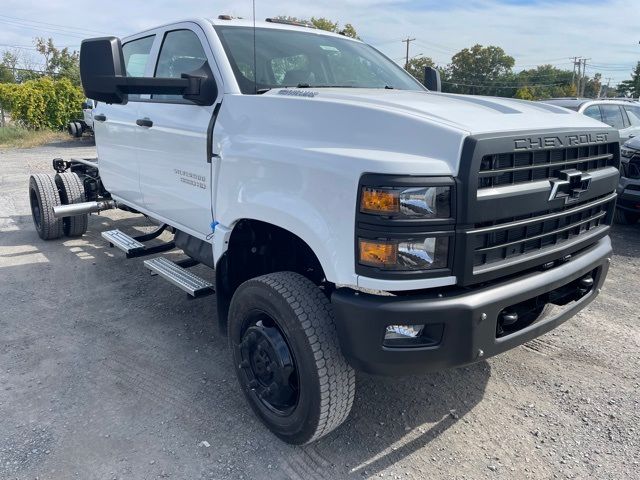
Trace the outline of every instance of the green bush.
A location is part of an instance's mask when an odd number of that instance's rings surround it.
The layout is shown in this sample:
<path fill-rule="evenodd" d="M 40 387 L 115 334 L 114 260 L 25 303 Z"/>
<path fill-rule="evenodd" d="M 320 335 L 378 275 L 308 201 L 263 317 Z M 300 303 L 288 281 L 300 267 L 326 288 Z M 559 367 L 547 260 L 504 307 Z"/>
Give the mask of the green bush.
<path fill-rule="evenodd" d="M 21 84 L 0 84 L 0 104 L 7 110 L 11 112 L 12 119 L 29 128 L 40 129 L 46 128 L 53 129 L 63 129 L 69 121 L 81 115 L 81 106 L 84 99 L 82 89 L 74 85 L 67 79 L 54 80 L 48 77 L 43 77 L 38 79 L 28 81 Z"/>

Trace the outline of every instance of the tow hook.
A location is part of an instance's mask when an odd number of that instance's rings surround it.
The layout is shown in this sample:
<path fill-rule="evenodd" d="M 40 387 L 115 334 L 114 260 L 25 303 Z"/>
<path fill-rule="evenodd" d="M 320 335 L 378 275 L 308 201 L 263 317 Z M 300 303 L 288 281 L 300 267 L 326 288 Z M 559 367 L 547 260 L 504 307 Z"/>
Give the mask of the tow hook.
<path fill-rule="evenodd" d="M 578 292 L 580 297 L 584 296 L 590 291 L 594 284 L 594 278 L 589 274 L 579 279 L 578 284 Z"/>
<path fill-rule="evenodd" d="M 516 312 L 505 309 L 501 311 L 499 317 L 499 321 L 502 325 L 507 327 L 514 324 L 518 321 L 518 315 Z"/>

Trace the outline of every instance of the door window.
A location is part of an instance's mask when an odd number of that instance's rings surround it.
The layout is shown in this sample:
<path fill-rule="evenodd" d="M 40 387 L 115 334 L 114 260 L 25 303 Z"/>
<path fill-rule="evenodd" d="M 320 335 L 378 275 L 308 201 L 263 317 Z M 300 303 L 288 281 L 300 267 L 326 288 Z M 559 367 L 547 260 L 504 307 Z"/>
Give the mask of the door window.
<path fill-rule="evenodd" d="M 155 36 L 152 35 L 125 43 L 122 48 L 127 76 L 136 77 L 140 77 L 144 76 L 149 56 Z"/>
<path fill-rule="evenodd" d="M 623 106 L 626 112 L 631 126 L 636 127 L 640 127 L 640 106 L 630 105 L 628 106 Z"/>
<path fill-rule="evenodd" d="M 626 126 L 623 117 L 623 113 L 619 105 L 601 105 L 600 107 L 602 114 L 603 122 L 618 130 L 626 128 Z"/>
<path fill-rule="evenodd" d="M 599 106 L 595 105 L 593 105 L 584 110 L 584 115 L 585 115 L 595 119 L 601 122 L 603 121 Z"/>
<path fill-rule="evenodd" d="M 201 67 L 207 60 L 202 44 L 198 36 L 192 30 L 175 30 L 166 34 L 161 48 L 155 72 L 155 77 L 169 78 L 180 78 L 182 73 L 189 73 Z M 160 95 L 156 94 L 151 97 L 157 100 L 164 100 L 183 101 L 182 95 Z"/>
<path fill-rule="evenodd" d="M 150 53 L 155 38 L 155 34 L 125 43 L 122 48 L 124 59 L 126 75 L 132 77 L 143 77 L 145 73 Z M 140 94 L 131 94 L 127 97 L 131 100 L 136 100 L 140 98 Z"/>

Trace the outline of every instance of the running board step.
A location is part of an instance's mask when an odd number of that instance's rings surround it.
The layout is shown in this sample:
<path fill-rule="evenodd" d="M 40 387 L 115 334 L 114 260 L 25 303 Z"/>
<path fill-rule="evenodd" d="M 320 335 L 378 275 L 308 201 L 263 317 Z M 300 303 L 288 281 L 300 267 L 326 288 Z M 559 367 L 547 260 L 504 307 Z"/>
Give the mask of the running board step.
<path fill-rule="evenodd" d="M 194 298 L 215 293 L 213 284 L 190 272 L 173 262 L 163 257 L 156 257 L 156 258 L 145 260 L 144 263 L 145 267 L 157 274 L 178 287 Z"/>
<path fill-rule="evenodd" d="M 118 229 L 115 230 L 105 231 L 101 233 L 102 237 L 110 243 L 111 245 L 116 247 L 126 253 L 127 257 L 133 256 L 144 251 L 146 246 Z"/>

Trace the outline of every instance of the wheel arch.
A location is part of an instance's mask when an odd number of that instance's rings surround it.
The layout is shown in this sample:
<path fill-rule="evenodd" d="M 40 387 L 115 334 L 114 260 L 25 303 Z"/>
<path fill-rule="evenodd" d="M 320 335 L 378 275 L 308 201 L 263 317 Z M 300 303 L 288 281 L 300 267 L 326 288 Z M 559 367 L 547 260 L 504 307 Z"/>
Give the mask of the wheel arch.
<path fill-rule="evenodd" d="M 239 218 L 229 227 L 216 228 L 214 244 L 214 254 L 218 315 L 218 319 L 221 329 L 225 330 L 230 301 L 236 289 L 246 280 L 277 271 L 292 271 L 302 275 L 319 285 L 331 282 L 321 258 L 310 244 L 303 238 L 290 230 L 269 222 L 252 218 Z M 223 244 L 223 248 L 215 248 L 219 244 Z"/>

